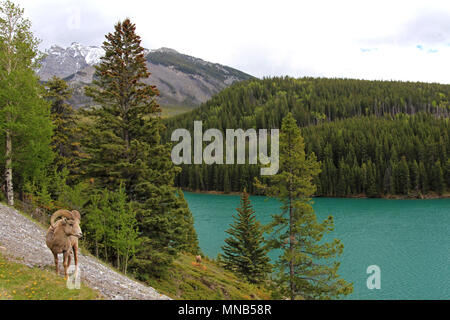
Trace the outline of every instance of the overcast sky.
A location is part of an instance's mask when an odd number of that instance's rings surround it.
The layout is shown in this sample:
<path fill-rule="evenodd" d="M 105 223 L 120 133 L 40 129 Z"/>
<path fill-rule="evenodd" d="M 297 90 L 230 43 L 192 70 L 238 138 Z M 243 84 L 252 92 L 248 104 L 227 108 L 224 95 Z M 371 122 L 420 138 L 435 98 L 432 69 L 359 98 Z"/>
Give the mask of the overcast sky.
<path fill-rule="evenodd" d="M 141 1 L 135 0 L 12 0 L 25 8 L 25 14 L 32 20 L 34 33 L 43 40 L 42 48 L 47 48 L 54 44 L 68 47 L 73 41 L 88 45 L 101 45 L 105 34 L 112 31 L 115 23 L 129 16 L 137 25 L 137 31 L 143 40 L 143 46 L 150 49 L 166 47 L 209 61 L 228 65 L 259 77 L 274 75 L 336 77 L 371 79 L 420 81 L 450 83 L 450 1 L 386 1 L 382 0 L 370 1 L 339 1 L 225 0 L 190 1 L 152 0 Z"/>

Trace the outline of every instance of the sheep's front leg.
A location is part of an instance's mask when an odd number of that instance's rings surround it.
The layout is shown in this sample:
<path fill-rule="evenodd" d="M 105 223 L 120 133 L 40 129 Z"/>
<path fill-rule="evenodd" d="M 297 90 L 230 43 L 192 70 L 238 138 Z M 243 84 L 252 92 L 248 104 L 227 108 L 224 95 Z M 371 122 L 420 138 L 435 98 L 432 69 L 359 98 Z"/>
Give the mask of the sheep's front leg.
<path fill-rule="evenodd" d="M 58 259 L 58 255 L 54 253 L 53 252 L 55 265 L 56 275 L 58 275 L 59 267 L 58 262 L 59 264 Z"/>
<path fill-rule="evenodd" d="M 70 268 L 71 260 L 71 250 L 69 250 L 68 255 L 68 262 L 67 265 L 68 263 L 68 268 Z"/>
<path fill-rule="evenodd" d="M 69 249 L 68 251 L 64 251 L 63 256 L 64 275 L 66 280 L 68 279 L 68 260 L 69 260 L 68 258 L 70 254 L 70 253 Z"/>

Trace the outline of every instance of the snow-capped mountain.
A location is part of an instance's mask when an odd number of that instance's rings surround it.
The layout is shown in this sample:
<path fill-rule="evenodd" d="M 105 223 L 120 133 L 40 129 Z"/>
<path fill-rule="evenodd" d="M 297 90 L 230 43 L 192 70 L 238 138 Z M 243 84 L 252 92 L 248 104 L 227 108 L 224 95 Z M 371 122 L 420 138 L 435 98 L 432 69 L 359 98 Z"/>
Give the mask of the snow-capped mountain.
<path fill-rule="evenodd" d="M 43 81 L 47 81 L 50 77 L 56 76 L 62 78 L 69 76 L 89 66 L 95 65 L 100 62 L 100 59 L 105 53 L 102 48 L 94 46 L 87 46 L 74 42 L 71 46 L 65 48 L 55 45 L 45 51 L 46 56 L 42 63 L 41 67 L 38 72 L 38 74 Z"/>
<path fill-rule="evenodd" d="M 170 48 L 162 48 L 154 50 L 145 50 L 145 54 L 151 77 L 144 82 L 157 86 L 160 93 L 160 103 L 164 105 L 189 106 L 195 106 L 205 102 L 217 93 L 235 82 L 252 78 L 253 77 L 233 68 L 205 61 L 201 59 L 182 54 Z M 84 87 L 92 82 L 95 72 L 94 65 L 101 62 L 101 58 L 105 53 L 102 48 L 94 46 L 87 46 L 77 43 L 65 48 L 54 46 L 45 51 L 47 55 L 42 62 L 38 74 L 42 80 L 46 81 L 55 76 L 66 80 L 74 90 L 74 96 L 71 102 L 75 107 L 81 107 L 90 104 L 90 100 L 84 95 Z"/>

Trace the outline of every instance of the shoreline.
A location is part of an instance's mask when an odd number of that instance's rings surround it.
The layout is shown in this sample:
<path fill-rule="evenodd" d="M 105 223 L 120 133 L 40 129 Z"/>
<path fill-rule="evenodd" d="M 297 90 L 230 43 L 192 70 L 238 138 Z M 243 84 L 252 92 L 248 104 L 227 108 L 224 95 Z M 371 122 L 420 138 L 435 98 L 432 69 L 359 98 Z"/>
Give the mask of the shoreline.
<path fill-rule="evenodd" d="M 364 194 L 356 195 L 341 197 L 323 197 L 322 196 L 318 197 L 316 196 L 312 198 L 322 198 L 345 199 L 374 199 L 397 200 L 429 200 L 446 199 L 450 199 L 450 190 L 442 195 L 433 194 L 421 195 L 411 195 L 407 196 L 397 195 L 384 195 L 380 197 L 368 197 Z M 242 194 L 239 192 L 232 192 L 226 193 L 222 191 L 204 191 L 196 190 L 182 189 L 183 192 L 188 192 L 196 194 L 215 195 L 230 195 L 239 196 Z M 265 196 L 263 195 L 259 195 L 251 194 L 251 196 Z"/>

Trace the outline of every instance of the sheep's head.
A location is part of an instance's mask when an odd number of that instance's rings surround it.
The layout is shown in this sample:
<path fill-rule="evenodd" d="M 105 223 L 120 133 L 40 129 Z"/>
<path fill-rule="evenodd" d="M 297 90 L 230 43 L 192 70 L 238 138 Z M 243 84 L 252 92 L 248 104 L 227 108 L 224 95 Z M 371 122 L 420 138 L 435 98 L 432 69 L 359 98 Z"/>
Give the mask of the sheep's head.
<path fill-rule="evenodd" d="M 63 210 L 59 210 L 52 215 L 51 220 L 51 225 L 55 228 L 55 223 L 58 218 L 62 218 L 61 223 L 58 225 L 63 228 L 64 232 L 67 236 L 74 236 L 80 238 L 82 237 L 82 232 L 80 226 L 81 216 L 79 212 L 75 210 L 71 211 Z"/>

